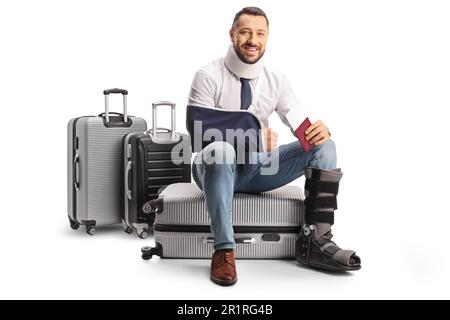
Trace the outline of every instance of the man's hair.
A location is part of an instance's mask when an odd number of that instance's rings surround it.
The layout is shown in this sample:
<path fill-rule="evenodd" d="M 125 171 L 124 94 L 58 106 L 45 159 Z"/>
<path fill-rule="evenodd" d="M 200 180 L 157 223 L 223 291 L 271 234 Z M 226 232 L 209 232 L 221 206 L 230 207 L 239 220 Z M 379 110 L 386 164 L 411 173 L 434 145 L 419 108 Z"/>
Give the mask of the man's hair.
<path fill-rule="evenodd" d="M 262 16 L 266 19 L 267 25 L 268 26 L 269 26 L 269 22 L 267 17 L 264 11 L 261 9 L 257 7 L 245 7 L 237 13 L 236 14 L 233 21 L 232 28 L 233 29 L 237 26 L 240 16 L 244 14 L 256 16 Z"/>

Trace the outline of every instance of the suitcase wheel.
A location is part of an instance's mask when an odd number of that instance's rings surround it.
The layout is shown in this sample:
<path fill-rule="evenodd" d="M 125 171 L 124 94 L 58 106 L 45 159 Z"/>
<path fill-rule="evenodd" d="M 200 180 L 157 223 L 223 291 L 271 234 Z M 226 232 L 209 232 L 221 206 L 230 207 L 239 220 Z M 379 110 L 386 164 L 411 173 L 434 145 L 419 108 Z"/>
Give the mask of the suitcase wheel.
<path fill-rule="evenodd" d="M 152 206 L 148 203 L 150 202 L 148 202 L 144 204 L 143 207 L 143 212 L 146 214 L 150 214 L 148 213 L 152 212 Z"/>
<path fill-rule="evenodd" d="M 70 227 L 74 230 L 78 230 L 80 226 L 78 223 L 69 218 L 70 223 Z"/>
<path fill-rule="evenodd" d="M 123 230 L 128 234 L 132 234 L 133 232 L 133 228 L 132 227 L 128 227 L 125 229 Z"/>
<path fill-rule="evenodd" d="M 149 260 L 151 259 L 153 255 L 153 251 L 154 251 L 152 247 L 144 247 L 141 249 L 142 255 L 142 259 L 145 260 Z"/>
<path fill-rule="evenodd" d="M 148 237 L 148 233 L 147 230 L 144 229 L 144 230 L 140 232 L 138 236 L 140 237 L 138 238 L 145 239 Z"/>
<path fill-rule="evenodd" d="M 87 234 L 91 235 L 91 236 L 95 235 L 96 231 L 95 227 L 91 226 L 86 226 L 86 230 Z"/>

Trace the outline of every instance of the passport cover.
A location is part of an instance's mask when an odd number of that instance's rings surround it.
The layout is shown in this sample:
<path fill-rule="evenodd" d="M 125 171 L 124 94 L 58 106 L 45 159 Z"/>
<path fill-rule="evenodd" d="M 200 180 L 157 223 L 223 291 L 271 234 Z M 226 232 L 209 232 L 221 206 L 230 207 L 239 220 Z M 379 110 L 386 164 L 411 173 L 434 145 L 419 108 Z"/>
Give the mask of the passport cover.
<path fill-rule="evenodd" d="M 303 148 L 305 152 L 308 152 L 315 146 L 311 144 L 306 140 L 305 130 L 312 124 L 307 116 L 306 118 L 299 126 L 295 131 L 295 133 Z"/>

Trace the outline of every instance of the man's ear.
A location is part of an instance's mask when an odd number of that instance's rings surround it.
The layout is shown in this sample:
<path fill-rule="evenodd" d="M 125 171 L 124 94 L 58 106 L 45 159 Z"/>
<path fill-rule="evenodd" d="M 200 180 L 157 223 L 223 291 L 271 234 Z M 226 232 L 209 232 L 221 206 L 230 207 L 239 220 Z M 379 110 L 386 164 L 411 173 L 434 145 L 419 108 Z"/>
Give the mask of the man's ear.
<path fill-rule="evenodd" d="M 234 29 L 232 29 L 234 28 L 230 29 L 229 33 L 231 42 L 234 43 L 234 37 L 235 33 L 234 35 Z"/>

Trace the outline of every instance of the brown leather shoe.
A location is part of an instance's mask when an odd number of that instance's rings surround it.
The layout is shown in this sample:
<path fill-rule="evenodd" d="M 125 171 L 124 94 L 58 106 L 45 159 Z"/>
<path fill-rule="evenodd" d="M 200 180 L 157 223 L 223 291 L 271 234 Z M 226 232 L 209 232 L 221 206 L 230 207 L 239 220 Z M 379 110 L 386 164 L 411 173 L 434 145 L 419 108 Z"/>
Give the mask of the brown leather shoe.
<path fill-rule="evenodd" d="M 219 285 L 224 286 L 229 286 L 234 285 L 237 281 L 237 276 L 235 264 L 235 255 L 233 249 L 225 249 L 221 250 L 216 250 L 212 256 L 211 267 L 211 273 L 210 277 L 211 281 Z"/>

